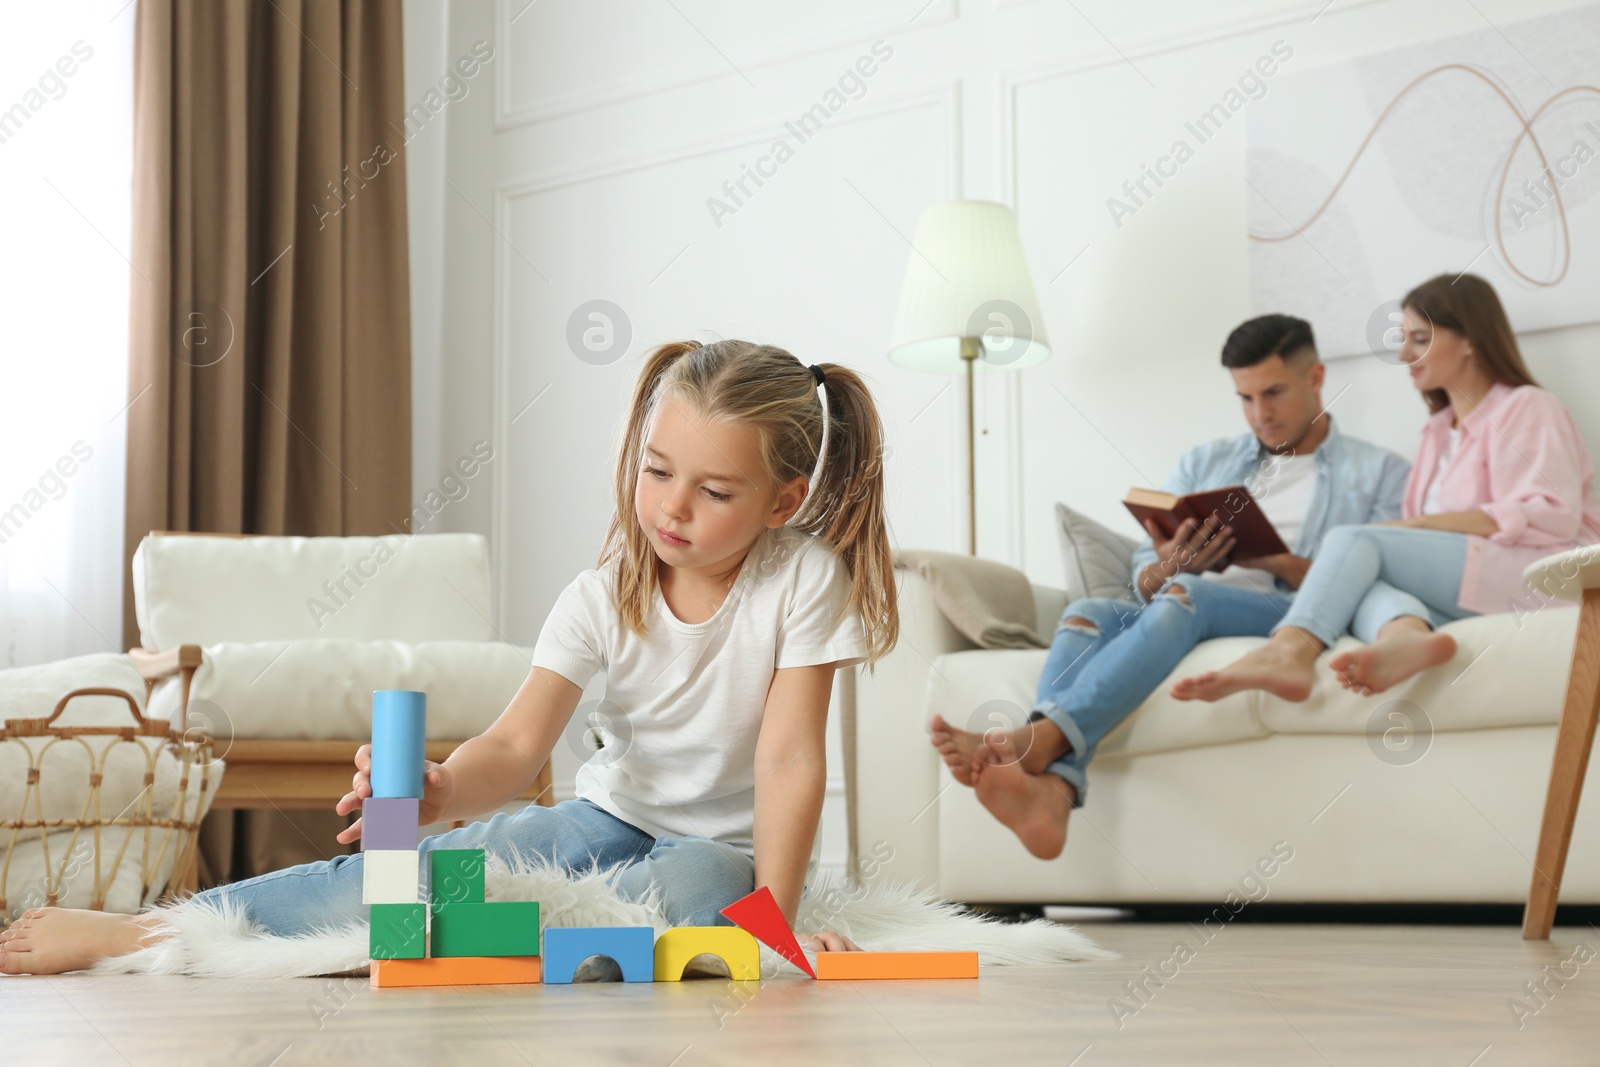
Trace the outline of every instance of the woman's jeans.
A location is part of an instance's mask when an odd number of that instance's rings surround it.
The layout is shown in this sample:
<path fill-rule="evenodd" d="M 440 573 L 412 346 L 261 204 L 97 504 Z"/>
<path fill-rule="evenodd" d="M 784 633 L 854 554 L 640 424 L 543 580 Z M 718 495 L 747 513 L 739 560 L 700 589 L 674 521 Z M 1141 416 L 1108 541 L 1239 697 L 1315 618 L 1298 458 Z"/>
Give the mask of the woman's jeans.
<path fill-rule="evenodd" d="M 641 900 L 654 882 L 668 922 L 675 926 L 730 925 L 719 911 L 754 890 L 754 862 L 732 846 L 701 837 L 652 837 L 585 799 L 570 799 L 549 807 L 531 805 L 514 814 L 496 814 L 490 819 L 424 839 L 419 843 L 419 901 L 429 900 L 429 853 L 434 849 L 481 849 L 510 863 L 518 854 L 530 860 L 537 856 L 569 871 L 625 864 L 611 883 L 627 900 Z M 318 928 L 367 921 L 368 909 L 363 903 L 363 856 L 358 853 L 297 866 L 202 891 L 194 900 L 214 904 L 226 899 L 271 934 L 286 936 L 309 933 Z"/>
<path fill-rule="evenodd" d="M 1371 643 L 1385 623 L 1405 614 L 1435 625 L 1476 614 L 1457 605 L 1467 548 L 1467 535 L 1455 532 L 1380 525 L 1346 525 L 1330 529 L 1280 626 L 1292 626 L 1308 631 L 1330 647 L 1347 629 L 1360 640 Z"/>
<path fill-rule="evenodd" d="M 1071 748 L 1047 768 L 1075 787 L 1074 807 L 1083 805 L 1087 791 L 1086 769 L 1102 739 L 1142 703 L 1198 643 L 1215 637 L 1266 636 L 1282 625 L 1301 626 L 1331 644 L 1347 629 L 1365 643 L 1374 640 L 1385 622 L 1402 615 L 1414 615 L 1435 625 L 1472 614 L 1455 604 L 1466 552 L 1466 534 L 1385 526 L 1339 526 L 1328 532 L 1296 596 L 1261 592 L 1182 573 L 1146 605 L 1124 600 L 1093 598 L 1071 602 L 1064 611 L 1043 670 L 1030 719 L 1047 718 L 1061 730 Z"/>

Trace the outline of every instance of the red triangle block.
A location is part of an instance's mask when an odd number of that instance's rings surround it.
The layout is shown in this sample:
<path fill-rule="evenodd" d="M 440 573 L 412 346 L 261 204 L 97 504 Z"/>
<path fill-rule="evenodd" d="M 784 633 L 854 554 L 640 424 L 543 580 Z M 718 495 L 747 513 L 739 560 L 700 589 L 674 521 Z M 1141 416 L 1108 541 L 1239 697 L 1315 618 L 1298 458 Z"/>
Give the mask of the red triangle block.
<path fill-rule="evenodd" d="M 816 973 L 805 955 L 769 889 L 764 886 L 722 909 L 721 914 L 815 979 Z"/>

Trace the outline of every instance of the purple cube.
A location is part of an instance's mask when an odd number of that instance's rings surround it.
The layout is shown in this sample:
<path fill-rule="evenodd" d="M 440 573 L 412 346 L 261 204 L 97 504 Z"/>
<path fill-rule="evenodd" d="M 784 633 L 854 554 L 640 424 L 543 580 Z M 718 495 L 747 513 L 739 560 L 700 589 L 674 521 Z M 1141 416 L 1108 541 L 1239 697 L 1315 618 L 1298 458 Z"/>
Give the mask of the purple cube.
<path fill-rule="evenodd" d="M 368 796 L 362 803 L 362 825 L 361 850 L 415 850 L 419 842 L 419 799 L 412 797 L 381 798 Z"/>

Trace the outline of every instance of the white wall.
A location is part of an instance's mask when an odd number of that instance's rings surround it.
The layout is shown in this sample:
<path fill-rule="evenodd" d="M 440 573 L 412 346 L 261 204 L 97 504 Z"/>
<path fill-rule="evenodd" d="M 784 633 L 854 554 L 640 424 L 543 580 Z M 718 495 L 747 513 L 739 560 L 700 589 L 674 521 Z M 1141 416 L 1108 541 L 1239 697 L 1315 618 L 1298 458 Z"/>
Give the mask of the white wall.
<path fill-rule="evenodd" d="M 577 571 L 593 566 L 608 515 L 614 433 L 641 357 L 656 342 L 687 336 L 737 336 L 784 345 L 805 361 L 848 362 L 876 387 L 894 450 L 887 469 L 891 534 L 896 545 L 965 551 L 964 408 L 956 382 L 890 366 L 883 355 L 916 222 L 926 205 L 957 197 L 995 199 L 1015 206 L 1055 354 L 1047 363 L 978 385 L 979 553 L 1021 566 L 1036 582 L 1061 582 L 1051 509 L 1058 498 L 1134 532 L 1118 502 L 1129 485 L 1158 482 L 1183 447 L 1244 428 L 1217 353 L 1228 330 L 1249 315 L 1242 118 L 1229 123 L 1136 215 L 1115 226 L 1104 204 L 1279 39 L 1294 48 L 1286 72 L 1567 6 L 1563 3 L 1337 2 L 1150 3 L 928 0 L 644 3 L 408 0 L 408 61 L 408 82 L 419 94 L 480 39 L 496 50 L 485 72 L 411 148 L 418 494 L 479 436 L 495 441 L 494 494 L 477 490 L 443 514 L 438 528 L 483 530 L 494 539 L 502 627 L 509 640 L 531 645 L 554 598 Z M 1376 358 L 1335 362 L 1327 396 L 1346 429 L 1410 454 L 1425 411 L 1404 378 Z M 852 99 L 719 226 L 707 205 L 880 39 L 893 51 Z M 1570 399 L 1596 390 L 1598 326 L 1526 336 L 1533 372 Z M 565 341 L 569 316 L 594 298 L 619 304 L 633 329 L 626 357 L 601 367 L 578 360 Z M 843 859 L 842 792 L 835 781 L 825 820 L 825 859 Z M 1573 403 L 1589 439 L 1600 443 L 1600 405 Z"/>

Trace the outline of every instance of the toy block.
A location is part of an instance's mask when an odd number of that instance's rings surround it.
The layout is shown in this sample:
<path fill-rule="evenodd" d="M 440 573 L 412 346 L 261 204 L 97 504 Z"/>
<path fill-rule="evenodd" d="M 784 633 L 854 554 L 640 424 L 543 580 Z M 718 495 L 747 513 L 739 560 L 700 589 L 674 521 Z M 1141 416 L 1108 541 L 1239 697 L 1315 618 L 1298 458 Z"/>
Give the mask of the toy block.
<path fill-rule="evenodd" d="M 373 960 L 370 967 L 369 986 L 382 988 L 397 987 L 532 984 L 540 983 L 542 967 L 540 957 L 455 957 L 416 959 Z"/>
<path fill-rule="evenodd" d="M 540 955 L 539 903 L 535 902 L 499 901 L 487 903 L 452 903 L 434 907 L 430 955 L 437 957 L 522 957 Z"/>
<path fill-rule="evenodd" d="M 430 852 L 430 901 L 435 912 L 445 905 L 462 903 L 481 904 L 485 902 L 485 854 L 483 849 L 435 849 Z"/>
<path fill-rule="evenodd" d="M 707 954 L 720 958 L 729 970 L 730 979 L 737 981 L 758 981 L 760 977 L 760 960 L 758 944 L 750 933 L 735 926 L 706 926 L 702 927 L 678 927 L 667 930 L 657 940 L 654 947 L 654 980 L 658 982 L 680 981 L 686 966 L 695 956 Z"/>
<path fill-rule="evenodd" d="M 369 927 L 369 956 L 376 960 L 405 959 L 420 959 L 425 956 L 427 906 L 418 902 L 406 904 L 375 904 L 370 906 Z"/>
<path fill-rule="evenodd" d="M 977 979 L 978 975 L 978 954 L 974 952 L 884 952 L 843 951 L 817 953 L 816 976 L 819 980 L 929 979 L 963 978 Z"/>
<path fill-rule="evenodd" d="M 422 797 L 425 759 L 425 714 L 426 694 L 418 691 L 378 690 L 373 693 L 371 765 L 370 778 L 373 798 Z"/>
<path fill-rule="evenodd" d="M 550 928 L 543 932 L 544 983 L 549 984 L 570 984 L 579 965 L 591 957 L 602 956 L 609 958 L 621 969 L 623 982 L 654 982 L 654 930 L 649 927 L 608 927 L 604 928 Z"/>
<path fill-rule="evenodd" d="M 721 910 L 721 914 L 752 935 L 813 978 L 817 976 L 768 887 L 762 886 L 750 894 Z"/>
<path fill-rule="evenodd" d="M 360 853 L 363 865 L 363 904 L 413 904 L 418 902 L 419 852 L 412 850 L 371 850 Z"/>
<path fill-rule="evenodd" d="M 363 801 L 361 809 L 361 850 L 415 850 L 419 842 L 420 831 L 419 816 L 419 799 L 412 797 L 368 797 Z"/>

